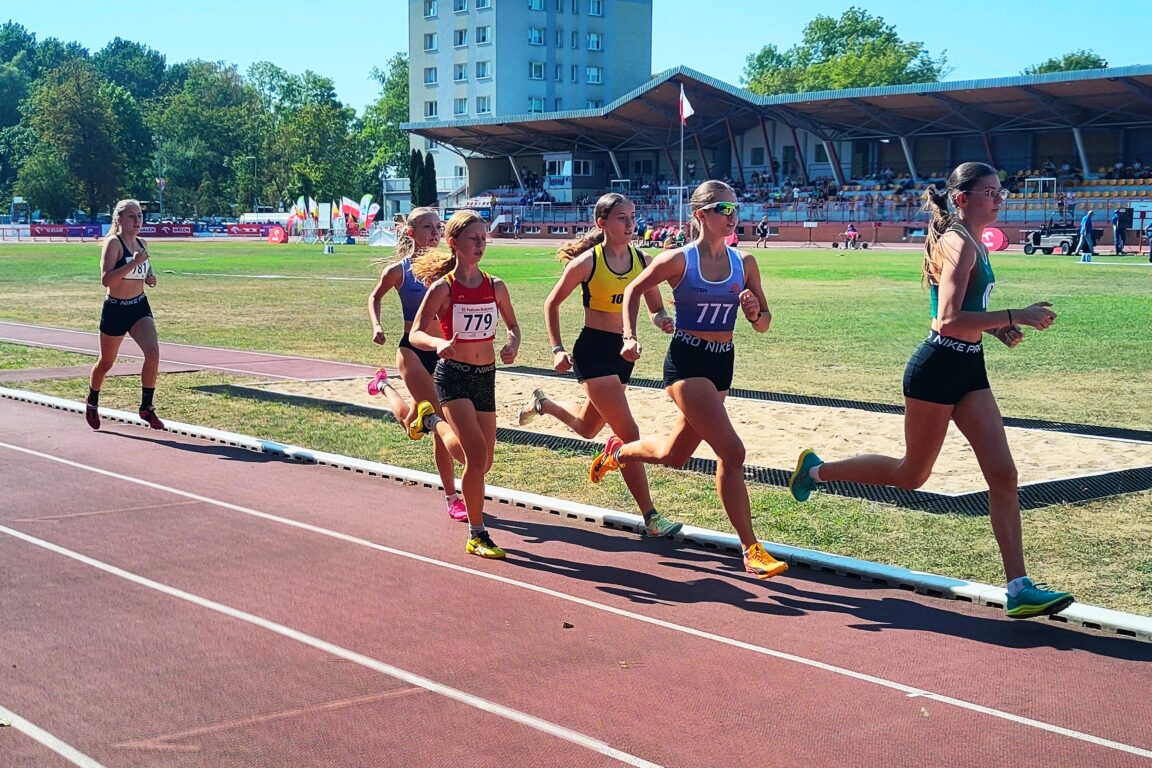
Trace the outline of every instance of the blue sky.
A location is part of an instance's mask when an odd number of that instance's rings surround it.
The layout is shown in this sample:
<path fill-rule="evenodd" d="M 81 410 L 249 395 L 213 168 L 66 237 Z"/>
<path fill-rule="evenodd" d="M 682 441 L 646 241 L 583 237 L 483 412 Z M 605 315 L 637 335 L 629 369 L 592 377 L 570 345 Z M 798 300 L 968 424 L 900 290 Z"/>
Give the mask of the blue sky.
<path fill-rule="evenodd" d="M 297 75 L 307 68 L 333 79 L 340 99 L 360 112 L 379 95 L 369 71 L 407 47 L 407 0 L 393 0 L 346 7 L 364 9 L 360 22 L 346 11 L 328 16 L 341 23 L 317 22 L 315 13 L 324 5 L 311 0 L 281 0 L 275 3 L 202 0 L 186 3 L 55 0 L 47 8 L 30 3 L 9 4 L 0 19 L 19 22 L 40 39 L 52 37 L 79 42 L 94 53 L 118 36 L 148 45 L 164 54 L 169 63 L 197 58 L 237 64 L 243 72 L 255 61 L 268 60 Z M 933 55 L 946 51 L 953 70 L 947 80 L 965 80 L 1016 75 L 1026 67 L 1080 48 L 1091 49 L 1117 67 L 1152 63 L 1152 10 L 1145 0 L 1112 1 L 1087 14 L 1084 0 L 970 0 L 960 3 L 859 0 L 856 4 L 894 25 L 903 39 L 923 42 Z M 837 17 L 853 3 L 816 0 L 800 3 L 771 0 L 654 0 L 653 73 L 683 65 L 738 86 L 747 55 L 770 43 L 785 50 L 800 41 L 804 26 L 818 14 Z"/>

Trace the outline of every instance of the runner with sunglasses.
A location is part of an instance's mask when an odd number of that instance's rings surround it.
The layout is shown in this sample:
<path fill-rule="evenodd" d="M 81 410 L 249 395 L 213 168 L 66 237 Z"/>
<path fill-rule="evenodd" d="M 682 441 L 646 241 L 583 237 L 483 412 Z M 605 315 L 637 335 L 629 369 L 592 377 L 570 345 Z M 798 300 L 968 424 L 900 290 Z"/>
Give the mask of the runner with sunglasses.
<path fill-rule="evenodd" d="M 565 244 L 558 251 L 559 258 L 567 263 L 560 279 L 545 301 L 545 321 L 554 356 L 554 369 L 562 373 L 572 369 L 588 396 L 580 406 L 549 399 L 542 389 L 535 389 L 532 397 L 520 412 L 519 423 L 525 425 L 538 415 L 551 415 L 588 440 L 598 435 L 607 422 L 615 434 L 626 440 L 637 440 L 640 436 L 625 393 L 635 363 L 621 358 L 623 290 L 647 267 L 647 258 L 629 242 L 635 225 L 635 205 L 620 193 L 610 193 L 600 197 L 594 208 L 595 227 L 581 238 Z M 674 536 L 683 526 L 661 515 L 653 505 L 644 465 L 637 462 L 621 469 L 624 480 L 644 517 L 644 532 L 653 538 Z M 582 287 L 585 323 L 570 355 L 563 345 L 560 326 L 560 306 L 578 286 Z M 652 322 L 667 334 L 674 330 L 674 322 L 666 312 L 657 287 L 644 293 Z"/>
<path fill-rule="evenodd" d="M 943 194 L 932 185 L 924 192 L 925 207 L 931 214 L 923 270 L 930 292 L 932 322 L 928 337 L 912 355 L 904 374 L 906 448 L 903 458 L 867 455 L 826 463 L 810 448 L 801 453 L 788 485 L 796 501 L 806 501 L 820 482 L 841 481 L 916 489 L 929 479 L 952 421 L 970 443 L 989 486 L 989 515 L 1007 579 L 1006 614 L 1018 618 L 1059 613 L 1075 601 L 1072 595 L 1034 583 L 1026 576 L 1017 472 L 1005 434 L 1003 419 L 987 378 L 981 336 L 986 333 L 1013 349 L 1023 338 L 1022 325 L 1044 331 L 1057 317 L 1045 301 L 1024 308 L 988 311 L 988 300 L 995 283 L 987 249 L 980 241 L 981 232 L 995 222 L 1005 195 L 994 167 L 970 161 L 952 171 Z"/>
<path fill-rule="evenodd" d="M 721 502 L 741 542 L 745 569 L 763 579 L 785 572 L 787 565 L 769 556 L 755 535 L 744 471 L 745 448 L 723 405 L 732 381 L 734 358 L 733 331 L 740 313 L 760 333 L 767 331 L 771 322 L 756 260 L 724 244 L 734 232 L 740 214 L 733 189 L 723 182 L 712 180 L 697 186 L 690 199 L 694 240 L 685 246 L 659 254 L 624 291 L 622 358 L 634 363 L 643 352 L 635 333 L 641 296 L 667 282 L 672 287 L 676 314 L 675 331 L 664 360 L 664 386 L 680 411 L 672 433 L 665 437 L 648 437 L 626 443 L 613 434 L 592 464 L 589 477 L 597 483 L 610 471 L 637 462 L 679 467 L 688 461 L 702 440 L 707 443 L 718 457 L 716 483 Z"/>
<path fill-rule="evenodd" d="M 413 319 L 410 339 L 417 348 L 435 352 L 439 359 L 433 375 L 436 393 L 444 414 L 442 419 L 428 400 L 420 403 L 408 431 L 415 440 L 432 431 L 447 442 L 455 435 L 463 449 L 464 467 L 461 480 L 469 526 L 466 552 L 487 558 L 504 558 L 506 553 L 493 542 L 484 525 L 485 477 L 492 465 L 496 434 L 495 377 L 495 343 L 497 320 L 504 320 L 508 341 L 500 350 L 500 359 L 506 366 L 514 362 L 520 343 L 520 331 L 505 282 L 482 271 L 479 266 L 487 244 L 487 223 L 473 210 L 458 210 L 444 228 L 449 250 L 436 249 L 423 252 L 413 265 L 413 273 L 429 288 Z M 438 320 L 440 333 L 431 332 Z"/>
<path fill-rule="evenodd" d="M 400 298 L 404 330 L 396 351 L 396 365 L 414 403 L 428 401 L 438 406 L 432 375 L 438 360 L 437 354 L 413 347 L 410 340 L 411 325 L 426 291 L 425 285 L 413 275 L 412 266 L 421 251 L 437 246 L 441 239 L 441 224 L 437 209 L 419 206 L 410 212 L 397 243 L 394 260 L 377 260 L 383 268 L 379 281 L 369 296 L 368 311 L 373 328 L 373 344 L 382 345 L 387 341 L 381 323 L 381 299 L 391 290 L 395 290 Z M 434 455 L 437 471 L 444 489 L 446 510 L 453 520 L 466 521 L 467 515 L 464 501 L 456 491 L 453 457 L 463 463 L 463 451 L 453 435 L 446 441 L 437 436 L 434 442 Z M 370 395 L 383 395 L 398 423 L 406 427 L 416 411 L 388 381 L 387 369 L 380 368 L 368 386 Z"/>

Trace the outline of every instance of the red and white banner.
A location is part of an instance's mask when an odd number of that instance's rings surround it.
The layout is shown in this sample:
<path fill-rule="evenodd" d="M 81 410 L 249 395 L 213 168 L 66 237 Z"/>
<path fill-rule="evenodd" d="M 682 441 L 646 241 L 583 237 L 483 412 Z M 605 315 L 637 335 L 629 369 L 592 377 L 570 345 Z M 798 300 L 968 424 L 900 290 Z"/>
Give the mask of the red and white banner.
<path fill-rule="evenodd" d="M 163 223 L 159 224 L 146 224 L 140 228 L 139 234 L 148 237 L 190 237 L 194 236 L 195 225 L 191 224 L 174 224 Z"/>
<path fill-rule="evenodd" d="M 982 243 L 987 247 L 989 251 L 1001 251 L 1007 248 L 1008 244 L 1008 239 L 1001 229 L 993 227 L 984 228 L 981 238 Z"/>

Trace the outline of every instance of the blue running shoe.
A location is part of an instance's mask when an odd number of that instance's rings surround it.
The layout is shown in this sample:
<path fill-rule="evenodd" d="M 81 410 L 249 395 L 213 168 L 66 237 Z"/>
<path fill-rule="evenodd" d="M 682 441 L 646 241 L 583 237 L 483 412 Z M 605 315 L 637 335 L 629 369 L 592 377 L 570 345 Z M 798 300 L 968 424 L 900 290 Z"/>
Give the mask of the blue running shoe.
<path fill-rule="evenodd" d="M 810 476 L 811 469 L 824 463 L 822 459 L 811 449 L 806 449 L 799 454 L 796 468 L 788 482 L 788 486 L 795 500 L 802 502 L 807 500 L 812 492 L 817 489 L 817 483 Z"/>
<path fill-rule="evenodd" d="M 1051 590 L 1044 584 L 1035 584 L 1029 579 L 1025 577 L 1023 589 L 1014 597 L 1008 596 L 1006 604 L 1006 616 L 1013 618 L 1027 618 L 1044 615 L 1051 615 L 1059 613 L 1069 607 L 1074 601 L 1074 597 L 1070 593 Z"/>

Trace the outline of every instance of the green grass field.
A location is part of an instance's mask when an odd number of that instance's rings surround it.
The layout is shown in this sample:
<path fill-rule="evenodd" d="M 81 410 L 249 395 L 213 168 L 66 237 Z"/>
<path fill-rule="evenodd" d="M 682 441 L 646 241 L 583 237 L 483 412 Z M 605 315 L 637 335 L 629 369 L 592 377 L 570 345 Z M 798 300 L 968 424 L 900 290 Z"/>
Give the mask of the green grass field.
<path fill-rule="evenodd" d="M 927 330 L 928 298 L 919 278 L 919 250 L 848 252 L 820 249 L 773 249 L 757 253 L 774 322 L 762 337 L 738 324 L 736 387 L 888 403 L 901 403 L 900 382 L 906 358 Z M 372 345 L 365 305 L 379 270 L 371 262 L 392 250 L 345 246 L 326 256 L 315 246 L 215 242 L 157 243 L 151 247 L 159 285 L 149 292 L 163 340 L 297 354 L 372 364 L 391 363 L 392 349 Z M 1018 349 L 988 348 L 989 374 L 1005 415 L 1152 430 L 1152 346 L 1148 342 L 1152 310 L 1152 267 L 1080 265 L 1071 257 L 998 253 L 992 258 L 998 281 L 992 306 L 1022 306 L 1041 299 L 1051 301 L 1060 318 L 1047 333 L 1030 332 Z M 751 493 L 758 532 L 767 539 L 964 578 L 1001 584 L 999 561 L 987 520 L 981 517 L 929 514 L 819 494 L 807 505 L 796 505 L 784 489 L 755 486 Z M 1026 542 L 1033 576 L 1071 590 L 1085 602 L 1152 615 L 1152 492 L 1103 501 L 1025 512 Z M 376 421 L 336 412 L 206 395 L 194 387 L 229 380 L 210 373 L 162 376 L 158 397 L 164 416 L 426 470 L 433 468 L 429 452 Z M 101 304 L 97 245 L 0 245 L 0 319 L 94 331 Z M 519 365 L 550 366 L 549 344 L 543 330 L 542 304 L 561 268 L 551 248 L 529 244 L 490 247 L 484 267 L 508 282 L 524 336 Z M 500 445 L 490 482 L 629 511 L 633 508 L 621 483 L 586 484 L 586 456 L 548 454 L 551 470 L 545 477 L 531 471 L 545 458 L 543 449 Z M 665 511 L 695 524 L 730 530 L 707 477 L 657 468 L 650 471 L 654 495 Z M 0 368 L 71 364 L 20 348 L 0 346 Z M 109 380 L 103 404 L 133 408 L 137 380 Z M 28 388 L 79 400 L 86 390 L 85 380 L 32 382 Z M 581 323 L 579 303 L 574 296 L 564 308 L 565 339 L 571 344 Z M 385 299 L 386 332 L 393 341 L 401 335 L 397 301 Z M 648 354 L 636 368 L 639 376 L 658 377 L 663 354 Z M 663 347 L 654 330 L 642 329 L 654 347 Z"/>

